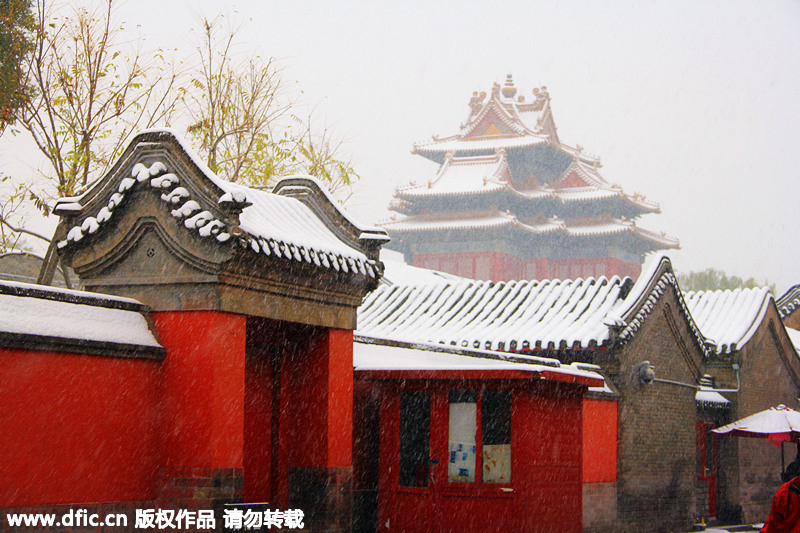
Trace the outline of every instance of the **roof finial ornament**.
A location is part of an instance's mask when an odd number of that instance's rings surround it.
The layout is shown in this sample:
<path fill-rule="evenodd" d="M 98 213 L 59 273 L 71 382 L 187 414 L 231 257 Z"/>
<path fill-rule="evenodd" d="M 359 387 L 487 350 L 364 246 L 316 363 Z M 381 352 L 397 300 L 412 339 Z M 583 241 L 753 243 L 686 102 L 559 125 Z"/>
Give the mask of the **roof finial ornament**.
<path fill-rule="evenodd" d="M 547 102 L 549 102 L 549 94 L 545 85 L 540 88 L 533 88 L 533 94 L 535 98 L 534 107 L 535 110 L 538 111 L 542 110 Z"/>
<path fill-rule="evenodd" d="M 496 98 L 500 96 L 501 87 L 499 83 L 495 82 L 492 87 L 491 94 L 493 98 Z"/>
<path fill-rule="evenodd" d="M 509 98 L 513 98 L 517 91 L 516 87 L 514 85 L 513 78 L 511 74 L 507 74 L 504 86 L 502 89 L 502 93 L 504 97 Z"/>
<path fill-rule="evenodd" d="M 486 95 L 485 91 L 478 93 L 478 91 L 474 91 L 472 97 L 470 98 L 469 105 L 471 109 L 471 114 L 475 114 L 479 111 L 483 104 L 483 100 L 485 99 Z"/>

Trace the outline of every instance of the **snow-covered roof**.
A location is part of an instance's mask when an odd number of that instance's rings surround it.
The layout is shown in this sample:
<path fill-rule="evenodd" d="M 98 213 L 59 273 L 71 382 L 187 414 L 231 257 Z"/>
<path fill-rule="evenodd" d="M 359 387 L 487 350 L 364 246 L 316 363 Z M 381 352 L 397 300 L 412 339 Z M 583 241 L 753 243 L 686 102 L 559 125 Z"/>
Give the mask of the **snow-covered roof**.
<path fill-rule="evenodd" d="M 420 285 L 428 283 L 434 283 L 447 280 L 456 280 L 463 279 L 454 275 L 443 272 L 411 266 L 398 259 L 388 259 L 382 256 L 382 261 L 384 265 L 384 272 L 381 282 L 388 285 Z"/>
<path fill-rule="evenodd" d="M 420 285 L 402 285 L 382 286 L 368 296 L 359 309 L 358 334 L 375 337 L 415 342 L 430 342 L 456 346 L 504 351 L 523 351 L 564 347 L 586 349 L 606 344 L 610 337 L 605 317 L 631 283 L 616 276 L 609 280 L 604 277 L 572 280 L 516 281 L 495 283 L 469 280 L 454 281 L 448 280 Z"/>
<path fill-rule="evenodd" d="M 168 168 L 166 161 L 156 161 L 147 166 L 139 162 L 134 163 L 129 176 L 109 185 L 114 187 L 104 204 L 90 212 L 83 206 L 103 192 L 92 189 L 80 197 L 59 199 L 54 210 L 58 215 L 78 214 L 79 221 L 67 231 L 66 236 L 56 244 L 62 249 L 109 227 L 114 228 L 114 213 L 136 189 L 149 189 L 159 196 L 174 218 L 180 221 L 186 230 L 225 247 L 236 243 L 256 253 L 314 265 L 338 271 L 359 273 L 374 278 L 381 276 L 379 264 L 340 236 L 302 197 L 316 196 L 323 199 L 324 209 L 346 224 L 359 242 L 388 242 L 385 231 L 379 228 L 360 225 L 349 219 L 318 181 L 309 176 L 290 177 L 278 183 L 272 193 L 229 182 L 215 175 L 177 134 L 170 130 L 155 130 L 141 133 L 132 143 L 164 139 L 178 142 L 184 152 L 206 179 L 213 183 L 218 193 L 212 204 L 205 198 L 192 194 L 174 168 Z M 225 212 L 239 212 L 238 221 Z M 107 180 L 101 180 L 100 186 L 109 187 Z M 129 157 L 139 157 L 135 150 Z"/>
<path fill-rule="evenodd" d="M 689 292 L 684 295 L 685 301 L 691 315 L 705 338 L 714 343 L 716 353 L 725 354 L 737 350 L 747 343 L 759 326 L 772 299 L 768 287 L 761 288 Z"/>
<path fill-rule="evenodd" d="M 722 407 L 730 405 L 730 401 L 721 394 L 706 387 L 700 387 L 695 396 L 697 403 L 704 406 L 717 407 Z"/>
<path fill-rule="evenodd" d="M 73 351 L 114 355 L 120 353 L 132 355 L 138 352 L 145 355 L 160 355 L 164 351 L 148 325 L 145 306 L 135 300 L 98 294 L 24 283 L 0 281 L 0 345 L 62 351 Z"/>
<path fill-rule="evenodd" d="M 512 228 L 536 235 L 556 232 L 569 237 L 581 237 L 631 234 L 643 240 L 654 244 L 661 248 L 679 248 L 678 240 L 663 233 L 659 234 L 639 228 L 633 220 L 604 217 L 597 217 L 591 220 L 584 220 L 578 223 L 556 217 L 531 219 L 520 219 L 512 213 L 497 210 L 487 212 L 441 213 L 405 216 L 396 220 L 382 222 L 381 226 L 394 234 L 419 232 L 481 230 L 504 228 Z"/>
<path fill-rule="evenodd" d="M 399 188 L 396 192 L 396 196 L 411 198 L 435 196 L 452 196 L 473 194 L 477 192 L 485 193 L 504 189 L 510 177 L 504 155 L 500 154 L 494 156 L 472 157 L 448 157 L 440 167 L 435 177 L 429 182 L 419 185 L 411 185 Z"/>
<path fill-rule="evenodd" d="M 502 136 L 490 138 L 480 138 L 464 139 L 457 137 L 427 141 L 413 144 L 412 153 L 460 153 L 493 152 L 503 149 L 515 149 L 548 144 L 548 138 L 543 135 L 527 135 L 522 137 Z"/>
<path fill-rule="evenodd" d="M 387 375 L 397 379 L 416 376 L 421 377 L 468 377 L 472 372 L 476 372 L 475 378 L 485 378 L 490 372 L 494 377 L 540 379 L 571 382 L 598 387 L 604 386 L 604 378 L 595 371 L 586 369 L 577 364 L 565 365 L 554 359 L 534 357 L 514 356 L 481 350 L 449 350 L 441 345 L 421 343 L 406 343 L 366 337 L 356 337 L 353 349 L 354 370 L 358 373 L 392 372 Z"/>

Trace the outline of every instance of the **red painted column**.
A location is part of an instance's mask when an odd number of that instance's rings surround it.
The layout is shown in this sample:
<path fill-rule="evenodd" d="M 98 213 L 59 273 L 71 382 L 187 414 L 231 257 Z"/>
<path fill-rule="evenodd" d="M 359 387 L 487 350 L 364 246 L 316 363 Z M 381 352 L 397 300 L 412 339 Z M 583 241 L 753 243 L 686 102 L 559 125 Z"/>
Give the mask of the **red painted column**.
<path fill-rule="evenodd" d="M 192 312 L 157 312 L 152 315 L 162 343 L 168 352 L 163 364 L 161 416 L 161 453 L 160 500 L 164 505 L 209 507 L 220 502 L 242 499 L 246 325 L 246 316 L 210 311 Z"/>
<path fill-rule="evenodd" d="M 320 328 L 311 333 L 306 348 L 301 344 L 288 362 L 287 367 L 289 377 L 291 430 L 291 446 L 289 452 L 289 508 L 301 508 L 306 515 L 305 526 L 315 531 L 336 531 L 349 529 L 352 515 L 352 434 L 353 392 L 352 331 Z"/>

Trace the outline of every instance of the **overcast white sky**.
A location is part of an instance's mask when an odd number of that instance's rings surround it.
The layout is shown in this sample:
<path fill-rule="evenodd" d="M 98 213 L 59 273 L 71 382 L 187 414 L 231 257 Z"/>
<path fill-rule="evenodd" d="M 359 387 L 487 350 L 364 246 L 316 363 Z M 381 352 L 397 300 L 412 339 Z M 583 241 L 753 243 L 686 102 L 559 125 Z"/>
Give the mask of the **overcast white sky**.
<path fill-rule="evenodd" d="M 797 205 L 800 189 L 797 149 L 800 138 L 800 5 L 797 1 L 523 2 L 424 1 L 248 2 L 134 0 L 117 12 L 131 26 L 140 25 L 146 48 L 161 46 L 190 50 L 195 12 L 213 15 L 221 9 L 236 9 L 246 24 L 241 39 L 266 56 L 282 58 L 286 79 L 302 88 L 304 97 L 347 142 L 346 148 L 363 178 L 348 208 L 366 223 L 387 217 L 387 206 L 396 184 L 432 176 L 437 166 L 409 152 L 413 141 L 454 133 L 467 114 L 469 96 L 512 73 L 519 88 L 529 96 L 533 87 L 547 85 L 561 141 L 601 157 L 604 178 L 661 204 L 662 214 L 642 217 L 640 226 L 680 238 L 682 250 L 670 254 L 678 271 L 699 270 L 710 266 L 745 277 L 765 278 L 777 284 L 779 293 L 800 280 L 800 221 Z"/>

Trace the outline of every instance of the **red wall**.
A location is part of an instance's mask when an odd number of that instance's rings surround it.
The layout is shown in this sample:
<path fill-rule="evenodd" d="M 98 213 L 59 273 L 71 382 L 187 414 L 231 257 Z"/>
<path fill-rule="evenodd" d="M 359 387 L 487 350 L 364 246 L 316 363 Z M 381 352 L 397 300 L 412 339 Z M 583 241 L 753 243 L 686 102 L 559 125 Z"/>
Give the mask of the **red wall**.
<path fill-rule="evenodd" d="M 229 468 L 242 467 L 243 453 L 246 324 L 246 316 L 210 311 L 190 312 L 153 312 L 152 316 L 167 354 L 163 364 L 162 446 L 162 465 L 175 467 L 200 466 L 207 468 Z"/>
<path fill-rule="evenodd" d="M 105 501 L 146 500 L 154 498 L 158 463 L 157 402 L 160 363 L 155 361 L 62 353 L 0 349 L 0 485 L 0 507 Z"/>
<path fill-rule="evenodd" d="M 352 350 L 353 336 L 352 331 L 319 328 L 311 339 L 310 346 L 294 355 L 289 364 L 291 409 L 293 421 L 292 442 L 289 461 L 291 465 L 307 467 L 332 467 L 352 465 L 353 368 Z"/>
<path fill-rule="evenodd" d="M 569 279 L 618 275 L 622 277 L 628 276 L 636 280 L 641 271 L 641 266 L 610 257 L 596 258 L 568 259 L 533 258 L 525 259 L 499 252 L 463 252 L 465 253 L 431 254 L 414 254 L 413 266 L 441 271 L 472 279 L 502 281 L 529 279 Z"/>
<path fill-rule="evenodd" d="M 402 390 L 426 390 L 431 392 L 431 456 L 440 462 L 434 469 L 436 481 L 432 487 L 399 487 L 397 469 L 399 458 L 399 399 L 401 388 L 398 384 L 385 384 L 380 413 L 380 466 L 378 524 L 382 526 L 388 519 L 392 531 L 426 531 L 430 524 L 433 531 L 471 531 L 580 532 L 582 528 L 581 443 L 581 390 L 576 387 L 564 387 L 548 383 L 504 383 L 503 388 L 513 388 L 511 432 L 511 492 L 490 484 L 458 486 L 446 483 L 448 416 L 447 390 L 451 388 L 480 388 L 485 382 L 454 382 L 422 380 L 404 385 Z"/>
<path fill-rule="evenodd" d="M 273 452 L 272 443 L 272 411 L 273 397 L 272 375 L 273 355 L 267 350 L 248 350 L 245 367 L 244 435 L 243 439 L 244 495 L 244 500 L 250 502 L 268 502 L 271 498 L 271 456 Z"/>
<path fill-rule="evenodd" d="M 583 400 L 583 468 L 582 479 L 583 483 L 600 482 L 614 482 L 617 478 L 617 440 L 618 402 L 613 400 L 588 399 Z"/>

